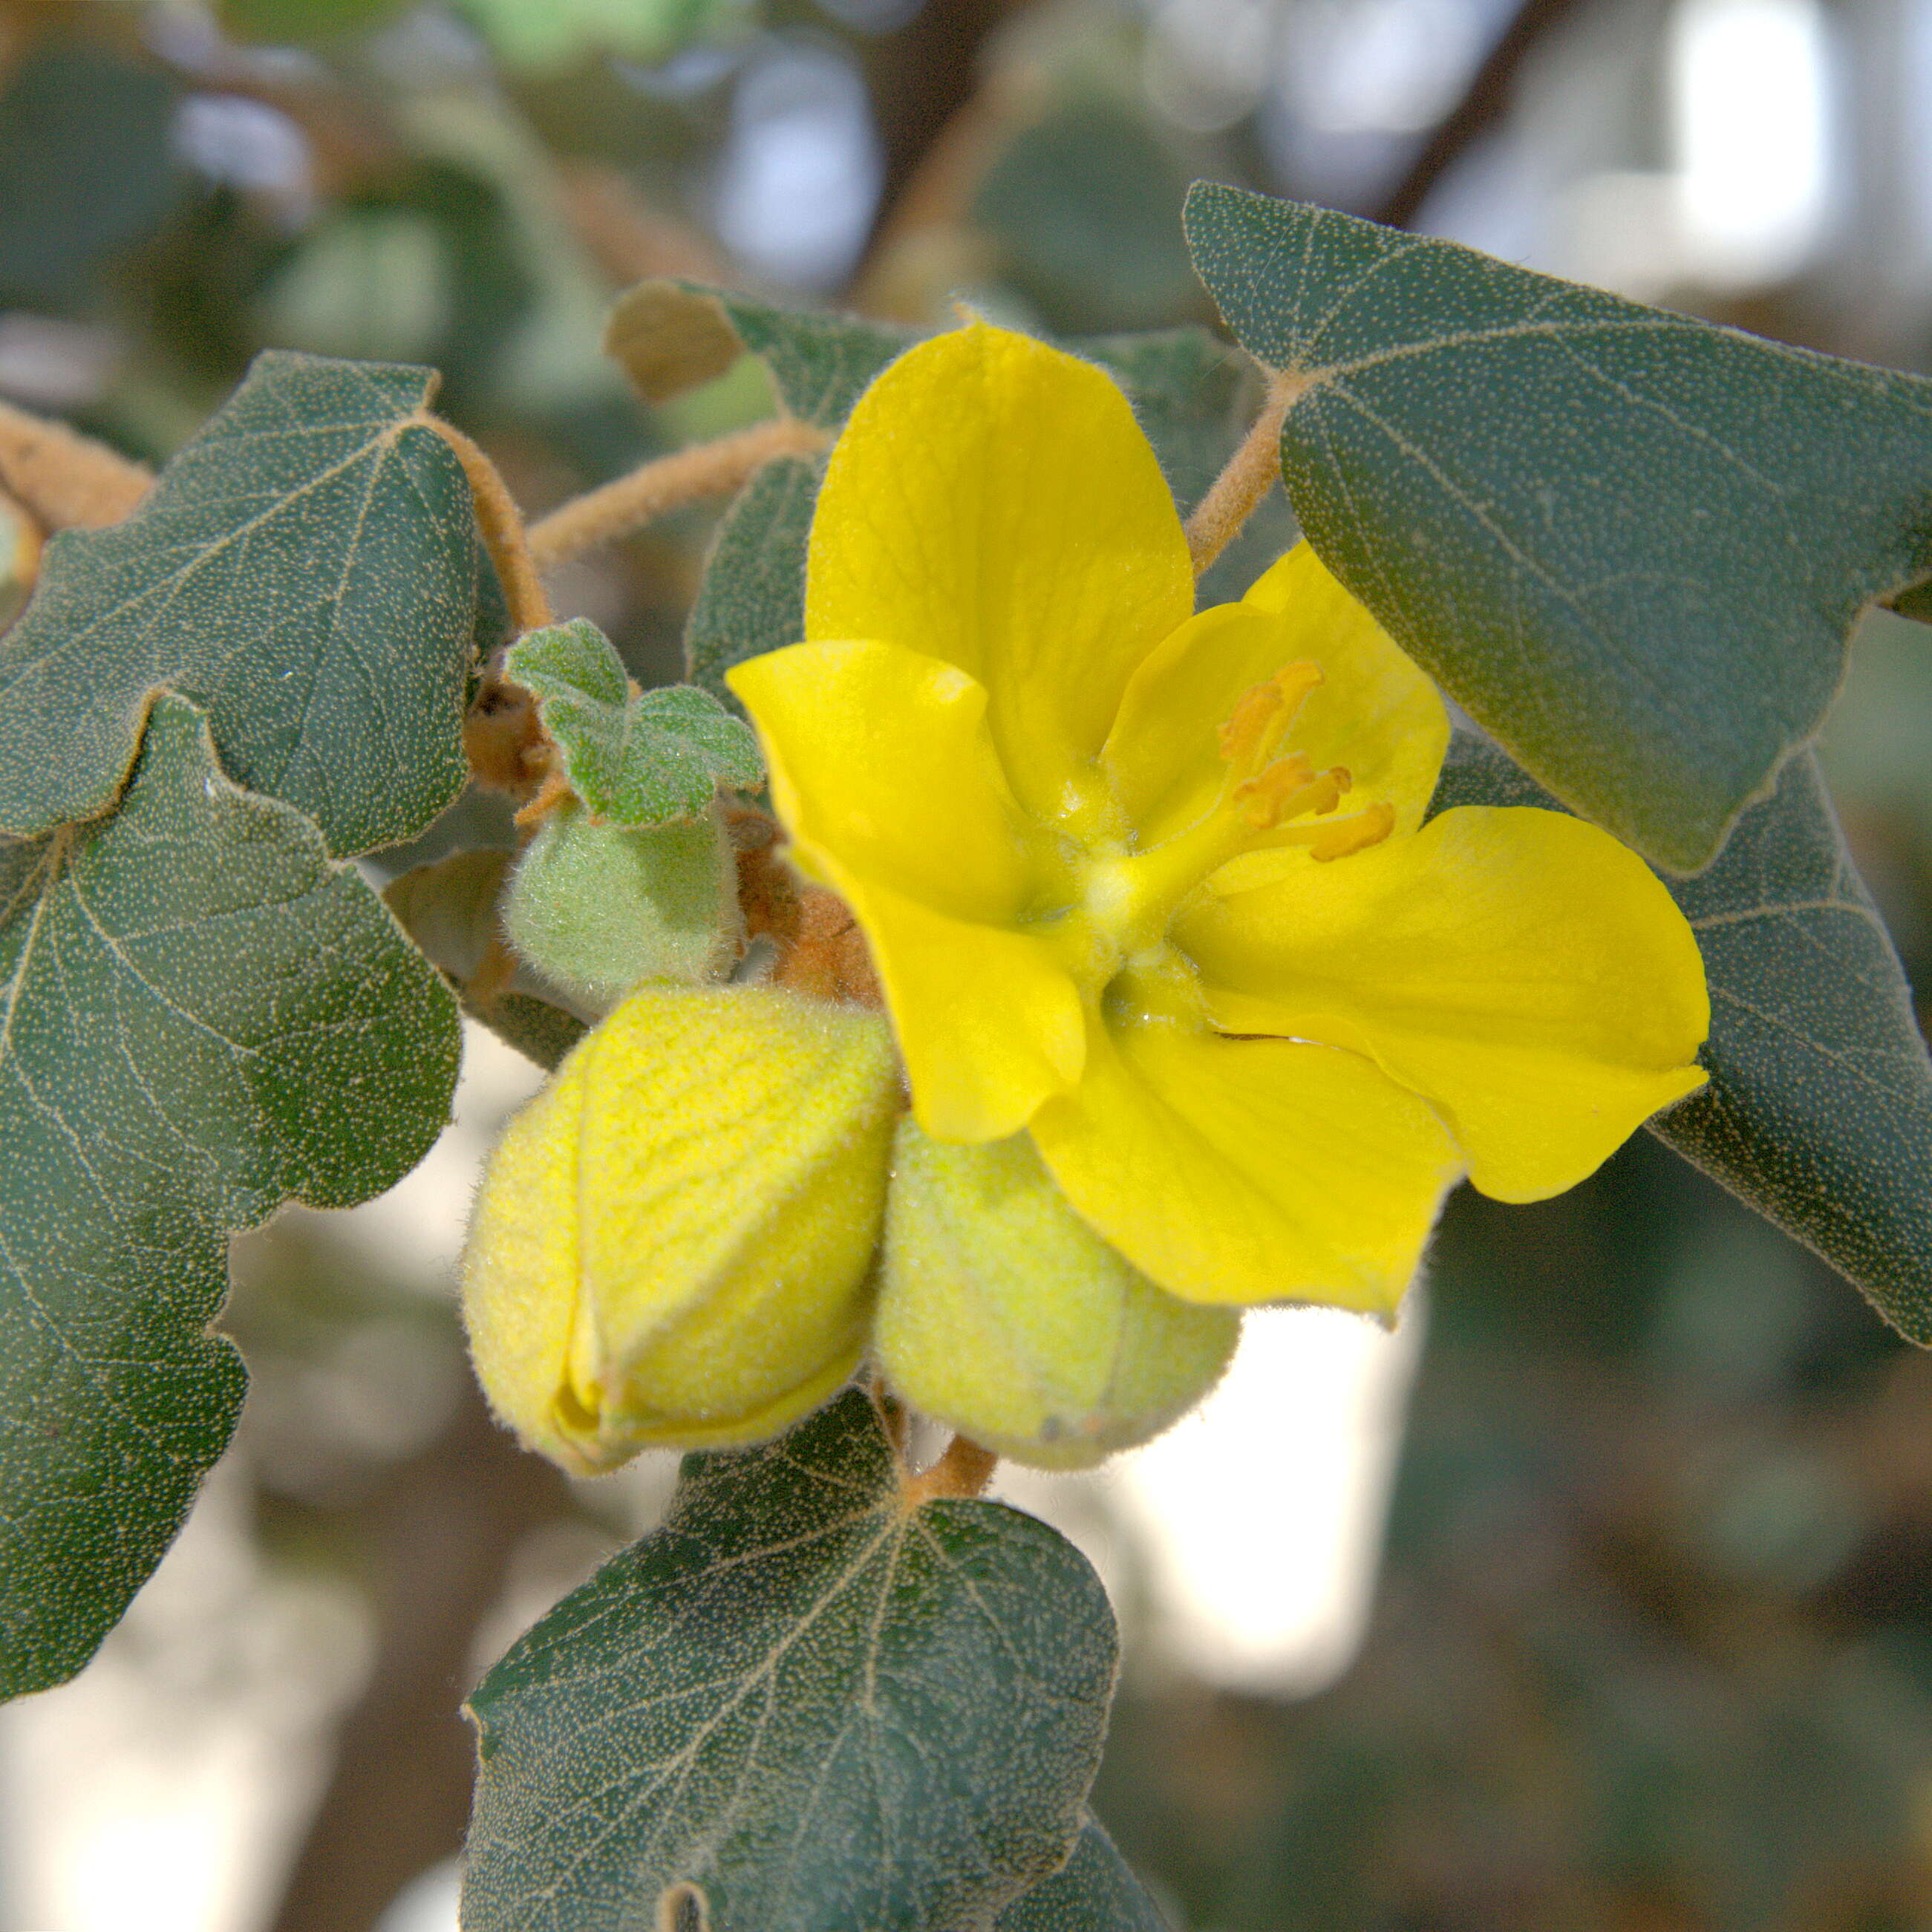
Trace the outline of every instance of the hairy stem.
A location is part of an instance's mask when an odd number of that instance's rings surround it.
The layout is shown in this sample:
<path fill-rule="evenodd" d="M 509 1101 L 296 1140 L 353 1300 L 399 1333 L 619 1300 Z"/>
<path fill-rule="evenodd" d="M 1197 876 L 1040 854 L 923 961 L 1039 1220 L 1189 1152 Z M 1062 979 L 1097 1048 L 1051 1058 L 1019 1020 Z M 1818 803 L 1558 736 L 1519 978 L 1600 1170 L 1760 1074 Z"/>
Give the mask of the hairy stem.
<path fill-rule="evenodd" d="M 1196 577 L 1205 572 L 1244 526 L 1280 475 L 1279 443 L 1287 411 L 1310 386 L 1307 377 L 1277 373 L 1272 377 L 1265 404 L 1244 440 L 1187 520 L 1186 536 Z"/>
<path fill-rule="evenodd" d="M 439 418 L 421 418 L 444 439 L 463 466 L 472 490 L 479 530 L 502 585 L 513 630 L 518 634 L 544 626 L 553 621 L 548 600 L 532 561 L 530 544 L 522 515 L 492 460 L 472 440 Z"/>
<path fill-rule="evenodd" d="M 982 1494 L 999 1460 L 995 1454 L 962 1435 L 956 1435 L 938 1459 L 924 1472 L 902 1478 L 902 1494 L 905 1508 L 911 1510 L 930 1500 L 941 1498 L 972 1498 Z"/>
<path fill-rule="evenodd" d="M 153 484 L 152 472 L 98 442 L 4 403 L 0 403 L 0 486 L 48 532 L 68 528 L 97 528 L 120 521 L 134 510 Z"/>
<path fill-rule="evenodd" d="M 823 448 L 830 440 L 825 430 L 782 416 L 725 436 L 653 460 L 625 476 L 573 500 L 534 524 L 529 533 L 530 551 L 537 568 L 548 569 L 622 536 L 681 505 L 734 490 L 766 463 L 783 456 L 808 454 Z"/>

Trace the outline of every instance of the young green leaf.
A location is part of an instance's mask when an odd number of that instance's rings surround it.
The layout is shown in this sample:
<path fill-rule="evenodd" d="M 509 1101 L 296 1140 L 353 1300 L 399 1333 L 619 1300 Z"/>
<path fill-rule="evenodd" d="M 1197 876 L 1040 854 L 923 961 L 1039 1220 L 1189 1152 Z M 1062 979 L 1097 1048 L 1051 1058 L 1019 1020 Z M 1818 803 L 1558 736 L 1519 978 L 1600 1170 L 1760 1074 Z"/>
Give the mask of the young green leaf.
<path fill-rule="evenodd" d="M 1323 560 L 1434 677 L 1552 792 L 1661 864 L 1686 872 L 1706 864 L 1746 804 L 1766 792 L 1782 760 L 1815 733 L 1840 677 L 1846 636 L 1861 610 L 1932 568 L 1932 382 L 1790 349 L 1515 268 L 1446 242 L 1400 234 L 1350 217 L 1203 183 L 1190 192 L 1186 222 L 1197 266 L 1236 337 L 1264 362 L 1300 380 L 1280 441 L 1282 470 L 1295 510 Z"/>
<path fill-rule="evenodd" d="M 205 710 L 224 767 L 248 788 L 286 801 L 316 820 L 333 852 L 343 856 L 407 838 L 450 802 L 465 778 L 460 719 L 478 603 L 479 555 L 467 482 L 448 445 L 422 418 L 435 380 L 429 371 L 274 352 L 262 355 L 226 406 L 166 469 L 138 511 L 110 529 L 62 532 L 50 544 L 32 604 L 0 641 L 0 833 L 31 838 L 105 810 L 132 767 L 149 706 L 161 692 L 176 692 Z"/>
<path fill-rule="evenodd" d="M 454 1004 L 352 867 L 331 862 L 313 825 L 286 806 L 241 791 L 221 774 L 202 716 L 181 698 L 158 699 L 120 810 L 100 822 L 0 849 L 0 1695 L 45 1688 L 80 1668 L 161 1556 L 237 1418 L 244 1377 L 232 1347 L 208 1332 L 223 1297 L 226 1235 L 260 1220 L 285 1198 L 343 1206 L 382 1192 L 416 1164 L 447 1120 L 459 1051 Z"/>
<path fill-rule="evenodd" d="M 1700 938 L 1712 1000 L 1712 1036 L 1700 1058 L 1712 1074 L 1707 1088 L 1651 1124 L 1658 1136 L 1847 1276 L 1910 1340 L 1932 1345 L 1932 1067 L 1895 952 L 1849 855 L 1810 754 L 1790 761 L 1772 798 L 1748 810 L 1714 866 L 1698 878 L 1666 881 Z M 1491 746 L 1459 735 L 1436 796 L 1435 810 L 1461 804 L 1555 806 L 1556 802 Z"/>
<path fill-rule="evenodd" d="M 614 1932 L 655 1923 L 664 1900 L 700 1894 L 709 1932 L 843 1932 L 857 1926 L 940 1932 L 981 1923 L 1066 1858 L 1097 1762 L 1113 1678 L 1116 1640 L 1104 1594 L 1083 1559 L 1046 1526 L 998 1503 L 950 1500 L 908 1503 L 876 1411 L 855 1390 L 770 1448 L 689 1459 L 666 1523 L 553 1610 L 490 1672 L 472 1700 L 481 1755 L 463 1912 L 470 1932 L 543 1924 L 548 1932 Z"/>
<path fill-rule="evenodd" d="M 1088 1817 L 1066 1864 L 1006 1908 L 995 1922 L 994 1932 L 1168 1932 L 1166 1920 L 1098 1822 Z"/>
<path fill-rule="evenodd" d="M 578 619 L 530 632 L 510 649 L 505 674 L 536 697 L 544 726 L 562 752 L 564 777 L 594 818 L 615 826 L 638 829 L 694 820 L 708 810 L 720 787 L 750 791 L 763 782 L 764 769 L 754 734 L 708 692 L 688 684 L 634 692 L 615 649 L 595 624 Z"/>
<path fill-rule="evenodd" d="M 729 509 L 720 526 L 686 628 L 686 646 L 692 680 L 736 710 L 738 704 L 724 685 L 724 674 L 744 659 L 800 641 L 804 635 L 803 606 L 807 544 L 823 462 L 788 457 L 766 464 L 753 476 Z"/>

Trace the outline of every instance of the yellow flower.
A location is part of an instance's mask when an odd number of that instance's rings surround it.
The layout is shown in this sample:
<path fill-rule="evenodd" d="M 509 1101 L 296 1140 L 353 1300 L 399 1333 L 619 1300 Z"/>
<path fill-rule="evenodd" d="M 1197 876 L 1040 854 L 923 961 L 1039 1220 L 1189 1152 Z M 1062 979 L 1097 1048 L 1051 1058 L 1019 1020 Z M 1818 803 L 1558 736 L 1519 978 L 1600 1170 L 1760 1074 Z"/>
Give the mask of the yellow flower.
<path fill-rule="evenodd" d="M 746 662 L 730 678 L 760 729 L 795 862 L 848 899 L 874 954 L 921 1126 L 938 1141 L 988 1142 L 1024 1130 L 1080 1216 L 1162 1287 L 1197 1301 L 1316 1300 L 1387 1311 L 1409 1281 L 1444 1190 L 1462 1174 L 1503 1200 L 1538 1199 L 1581 1180 L 1652 1113 L 1697 1088 L 1708 1007 L 1695 938 L 1645 864 L 1601 831 L 1565 814 L 1524 808 L 1456 808 L 1424 824 L 1449 728 L 1434 688 L 1303 545 L 1280 561 L 1240 603 L 1196 612 L 1187 546 L 1168 489 L 1123 394 L 1102 371 L 1022 337 L 976 324 L 920 345 L 892 364 L 862 399 L 832 454 L 811 535 L 804 643 Z"/>

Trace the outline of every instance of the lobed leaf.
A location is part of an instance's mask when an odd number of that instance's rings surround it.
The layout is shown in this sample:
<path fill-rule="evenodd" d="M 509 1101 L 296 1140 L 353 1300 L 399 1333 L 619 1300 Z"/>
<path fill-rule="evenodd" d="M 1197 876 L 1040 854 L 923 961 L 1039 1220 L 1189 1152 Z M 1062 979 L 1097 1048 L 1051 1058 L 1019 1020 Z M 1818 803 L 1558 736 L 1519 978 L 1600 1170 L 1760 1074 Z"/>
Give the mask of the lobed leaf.
<path fill-rule="evenodd" d="M 1701 1058 L 1712 1076 L 1708 1088 L 1650 1124 L 1657 1136 L 1845 1274 L 1909 1340 L 1932 1346 L 1932 1067 L 1897 955 L 1850 859 L 1811 754 L 1789 762 L 1771 799 L 1748 809 L 1714 866 L 1696 878 L 1665 880 L 1699 937 L 1712 1000 L 1712 1034 Z M 1556 801 L 1491 746 L 1459 734 L 1432 808 L 1462 804 L 1557 806 Z"/>
<path fill-rule="evenodd" d="M 561 752 L 565 778 L 595 819 L 638 829 L 694 820 L 709 809 L 720 787 L 751 791 L 764 782 L 763 764 L 754 733 L 708 692 L 688 684 L 635 691 L 614 648 L 595 624 L 578 619 L 530 632 L 513 645 L 506 659 L 506 675 L 536 696 L 544 726 Z"/>
<path fill-rule="evenodd" d="M 430 371 L 272 352 L 260 356 L 227 404 L 172 461 L 134 514 L 105 530 L 62 532 L 48 545 L 33 602 L 0 641 L 0 833 L 32 838 L 106 810 L 133 766 L 149 707 L 164 691 L 187 697 L 206 712 L 223 766 L 242 785 L 290 803 L 316 821 L 333 852 L 346 855 L 407 838 L 450 802 L 466 778 L 460 726 L 479 602 L 479 558 L 468 487 L 457 458 L 423 416 L 435 380 Z"/>
<path fill-rule="evenodd" d="M 1429 672 L 1552 793 L 1661 864 L 1684 872 L 1707 864 L 1745 806 L 1767 792 L 1782 761 L 1815 734 L 1840 678 L 1848 632 L 1864 607 L 1924 578 L 1932 566 L 1932 382 L 1789 348 L 1520 269 L 1447 242 L 1401 234 L 1351 217 L 1202 183 L 1190 193 L 1186 224 L 1197 266 L 1237 338 L 1264 362 L 1302 381 L 1281 436 L 1282 470 L 1298 516 L 1324 560 Z"/>
<path fill-rule="evenodd" d="M 846 1932 L 853 1927 L 935 1932 L 981 1923 L 1067 1858 L 1100 1754 L 1114 1668 L 1115 1636 L 1104 1594 L 1082 1558 L 1046 1525 L 995 1502 L 905 1500 L 878 1412 L 854 1390 L 776 1444 L 736 1454 L 689 1457 L 664 1526 L 610 1564 L 534 1627 L 487 1676 L 472 1700 L 482 1760 L 467 1860 L 463 1922 L 470 1932 L 629 1932 L 696 1892 L 709 1932 Z"/>
<path fill-rule="evenodd" d="M 158 699 L 120 810 L 99 822 L 0 848 L 0 1695 L 46 1688 L 80 1669 L 160 1557 L 236 1420 L 245 1378 L 233 1348 L 209 1332 L 224 1293 L 226 1237 L 289 1199 L 344 1206 L 382 1192 L 416 1165 L 446 1121 L 459 1054 L 454 1004 L 352 867 L 331 861 L 314 826 L 286 806 L 242 791 L 222 774 L 202 714 L 178 697 Z"/>

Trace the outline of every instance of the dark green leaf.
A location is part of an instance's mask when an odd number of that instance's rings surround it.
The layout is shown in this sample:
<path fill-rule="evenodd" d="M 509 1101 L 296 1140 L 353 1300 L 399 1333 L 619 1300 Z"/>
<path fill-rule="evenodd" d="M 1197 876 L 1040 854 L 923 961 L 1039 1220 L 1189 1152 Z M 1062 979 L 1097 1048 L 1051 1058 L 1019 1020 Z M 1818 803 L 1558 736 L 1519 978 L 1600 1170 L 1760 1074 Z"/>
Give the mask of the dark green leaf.
<path fill-rule="evenodd" d="M 1166 1920 L 1096 1820 L 1088 1818 L 1066 1864 L 1058 1873 L 1034 1886 L 1000 1915 L 994 1932 L 1168 1932 Z"/>
<path fill-rule="evenodd" d="M 514 854 L 504 850 L 483 848 L 463 850 L 400 874 L 385 888 L 383 898 L 406 933 L 452 984 L 465 1010 L 538 1065 L 553 1072 L 587 1030 L 584 1022 L 559 1004 L 553 988 L 550 998 L 516 982 L 482 998 L 471 989 L 493 948 L 503 943 L 497 908 Z M 533 976 L 526 964 L 518 964 L 518 981 Z"/>
<path fill-rule="evenodd" d="M 751 791 L 763 783 L 764 766 L 754 734 L 704 689 L 686 685 L 634 691 L 616 650 L 594 624 L 579 619 L 530 632 L 512 646 L 506 662 L 506 676 L 536 697 L 543 724 L 562 752 L 565 778 L 594 818 L 622 826 L 639 829 L 694 820 L 709 809 L 721 788 Z"/>
<path fill-rule="evenodd" d="M 1864 605 L 1924 575 L 1932 562 L 1932 382 L 1790 349 L 1511 267 L 1452 244 L 1208 184 L 1190 194 L 1186 222 L 1197 266 L 1237 338 L 1266 363 L 1306 380 L 1283 428 L 1281 462 L 1294 507 L 1317 550 L 1413 656 L 1553 793 L 1666 866 L 1688 871 L 1708 862 L 1738 813 L 1817 728 L 1840 677 L 1846 635 Z"/>
<path fill-rule="evenodd" d="M 1790 762 L 1772 798 L 1747 811 L 1714 866 L 1696 878 L 1666 881 L 1699 936 L 1712 998 L 1712 1036 L 1701 1057 L 1712 1076 L 1707 1088 L 1652 1124 L 1658 1136 L 1846 1275 L 1909 1339 L 1932 1345 L 1932 1069 L 1896 954 L 1847 853 L 1810 754 Z M 1434 805 L 1556 803 L 1491 746 L 1458 736 Z"/>
<path fill-rule="evenodd" d="M 736 701 L 724 686 L 724 673 L 748 658 L 797 642 L 802 638 L 806 559 L 821 464 L 807 459 L 787 457 L 764 466 L 746 484 L 721 524 L 685 633 L 692 680 L 735 708 Z"/>
<path fill-rule="evenodd" d="M 907 1506 L 876 1412 L 854 1391 L 776 1444 L 735 1454 L 690 1457 L 664 1527 L 608 1565 L 524 1636 L 472 1699 L 482 1753 L 463 1913 L 468 1932 L 624 1932 L 655 1924 L 664 1894 L 688 1886 L 703 1894 L 710 1932 L 946 1932 L 980 1923 L 1066 1858 L 1098 1759 L 1114 1672 L 1115 1639 L 1104 1594 L 1083 1559 L 1046 1525 L 998 1503 L 950 1500 Z"/>
<path fill-rule="evenodd" d="M 447 1120 L 459 1048 L 454 1004 L 352 867 L 331 862 L 313 826 L 284 805 L 241 792 L 221 775 L 202 716 L 182 699 L 158 700 L 121 809 L 98 824 L 0 848 L 0 1694 L 45 1688 L 80 1668 L 158 1559 L 236 1421 L 244 1378 L 232 1348 L 208 1332 L 223 1295 L 226 1237 L 290 1198 L 343 1206 L 380 1192 L 416 1164 Z"/>
<path fill-rule="evenodd" d="M 181 191 L 182 177 L 170 139 L 181 89 L 155 63 L 129 58 L 94 42 L 52 34 L 36 40 L 12 65 L 0 94 L 0 302 L 64 308 L 95 294 L 104 272 L 120 253 L 156 232 Z"/>
<path fill-rule="evenodd" d="M 466 482 L 448 446 L 421 419 L 435 380 L 430 371 L 272 352 L 262 356 L 226 406 L 170 464 L 135 514 L 108 530 L 62 532 L 48 546 L 39 587 L 26 614 L 0 640 L 0 832 L 30 837 L 98 814 L 110 803 L 134 761 L 149 705 L 172 689 L 206 710 L 224 767 L 248 788 L 286 800 L 314 819 L 339 855 L 399 842 L 419 829 L 454 796 L 466 773 L 460 745 L 461 709 L 478 607 L 478 554 Z"/>

